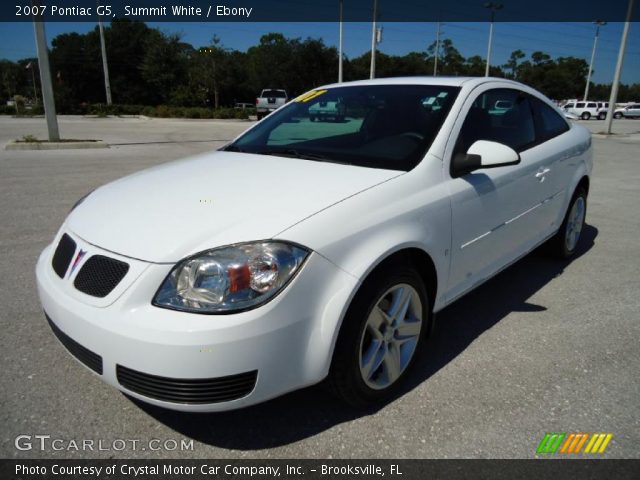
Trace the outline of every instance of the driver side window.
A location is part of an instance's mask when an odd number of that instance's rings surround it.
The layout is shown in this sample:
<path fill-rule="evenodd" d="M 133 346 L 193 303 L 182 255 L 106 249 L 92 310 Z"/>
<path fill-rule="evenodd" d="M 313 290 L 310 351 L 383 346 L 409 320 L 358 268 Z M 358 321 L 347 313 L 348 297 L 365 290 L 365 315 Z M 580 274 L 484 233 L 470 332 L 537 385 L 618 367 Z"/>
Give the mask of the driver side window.
<path fill-rule="evenodd" d="M 510 147 L 517 152 L 521 152 L 535 143 L 535 131 L 533 115 L 528 95 L 518 90 L 512 89 L 491 89 L 478 96 L 469 111 L 461 128 L 454 154 L 465 154 L 471 145 L 478 140 L 486 140 L 501 143 Z"/>

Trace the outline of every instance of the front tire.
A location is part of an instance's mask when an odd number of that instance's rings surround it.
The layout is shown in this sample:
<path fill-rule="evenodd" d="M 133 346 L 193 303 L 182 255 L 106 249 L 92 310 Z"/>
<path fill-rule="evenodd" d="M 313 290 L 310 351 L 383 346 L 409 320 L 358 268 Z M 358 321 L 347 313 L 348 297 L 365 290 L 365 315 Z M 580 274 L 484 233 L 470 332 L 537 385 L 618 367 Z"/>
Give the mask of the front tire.
<path fill-rule="evenodd" d="M 579 244 L 586 217 L 587 201 L 587 193 L 584 188 L 579 187 L 574 194 L 562 224 L 558 232 L 550 240 L 548 245 L 551 253 L 555 256 L 564 259 L 570 259 L 575 253 Z"/>
<path fill-rule="evenodd" d="M 616 112 L 618 113 L 614 113 L 614 115 L 613 115 L 615 119 L 619 119 L 623 117 L 622 113 Z"/>
<path fill-rule="evenodd" d="M 351 303 L 342 325 L 335 349 L 329 376 L 329 381 L 335 393 L 352 406 L 363 408 L 383 401 L 396 393 L 423 343 L 431 321 L 430 305 L 426 288 L 420 276 L 412 268 L 402 266 L 393 268 L 384 268 L 372 274 L 363 284 Z"/>
<path fill-rule="evenodd" d="M 584 120 L 589 120 L 591 116 L 592 115 L 588 112 L 583 112 L 581 115 L 581 119 Z"/>

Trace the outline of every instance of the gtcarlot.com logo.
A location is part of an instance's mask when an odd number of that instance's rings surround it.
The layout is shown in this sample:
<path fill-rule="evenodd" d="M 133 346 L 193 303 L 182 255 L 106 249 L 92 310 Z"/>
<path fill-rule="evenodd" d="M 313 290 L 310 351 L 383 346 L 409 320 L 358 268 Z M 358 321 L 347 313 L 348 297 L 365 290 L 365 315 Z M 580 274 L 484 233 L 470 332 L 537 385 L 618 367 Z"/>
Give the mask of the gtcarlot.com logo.
<path fill-rule="evenodd" d="M 600 454 L 604 453 L 613 436 L 612 433 L 546 433 L 538 447 L 536 453 L 539 454 L 577 454 L 581 453 L 586 454 Z"/>
<path fill-rule="evenodd" d="M 193 439 L 159 439 L 155 438 L 147 440 L 133 439 L 132 438 L 126 439 L 122 438 L 110 440 L 98 439 L 74 439 L 58 438 L 43 434 L 37 435 L 33 435 L 23 434 L 16 437 L 14 441 L 14 445 L 17 450 L 22 451 L 40 450 L 41 451 L 123 451 L 127 450 L 136 451 L 193 451 L 194 447 Z"/>

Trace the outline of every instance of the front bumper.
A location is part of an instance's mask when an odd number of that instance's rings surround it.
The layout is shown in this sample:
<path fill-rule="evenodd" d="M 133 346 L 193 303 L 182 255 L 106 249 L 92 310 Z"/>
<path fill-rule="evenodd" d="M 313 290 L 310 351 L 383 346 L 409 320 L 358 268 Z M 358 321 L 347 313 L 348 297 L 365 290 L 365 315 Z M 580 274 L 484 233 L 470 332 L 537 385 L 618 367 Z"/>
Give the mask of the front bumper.
<path fill-rule="evenodd" d="M 137 265 L 132 270 L 135 278 L 125 277 L 123 288 L 99 302 L 83 293 L 70 291 L 72 279 L 61 279 L 54 273 L 51 263 L 53 246 L 49 246 L 41 254 L 36 269 L 38 291 L 43 308 L 54 328 L 83 348 L 101 358 L 101 373 L 91 368 L 105 382 L 134 397 L 157 406 L 184 411 L 219 411 L 239 408 L 261 402 L 292 390 L 319 382 L 327 373 L 337 325 L 357 281 L 319 255 L 312 252 L 303 268 L 283 292 L 266 304 L 253 310 L 229 315 L 201 315 L 159 308 L 151 305 L 153 294 L 174 265 L 160 264 Z M 231 383 L 243 395 L 239 398 L 204 403 L 174 395 L 179 386 L 195 382 L 197 393 L 213 391 Z M 90 249 L 90 253 L 104 253 L 99 249 L 76 237 L 80 248 Z M 87 362 L 63 341 L 68 350 L 87 366 Z M 104 252 L 113 257 L 125 259 L 110 252 Z M 170 395 L 161 390 L 168 387 Z"/>

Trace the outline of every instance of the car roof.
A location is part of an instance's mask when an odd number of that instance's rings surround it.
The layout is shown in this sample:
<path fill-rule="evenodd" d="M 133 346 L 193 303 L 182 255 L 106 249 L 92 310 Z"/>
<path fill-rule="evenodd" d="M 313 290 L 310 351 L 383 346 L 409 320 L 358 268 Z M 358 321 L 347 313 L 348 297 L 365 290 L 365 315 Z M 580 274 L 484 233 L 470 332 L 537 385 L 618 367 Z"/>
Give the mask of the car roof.
<path fill-rule="evenodd" d="M 489 82 L 498 82 L 511 84 L 518 87 L 524 87 L 523 84 L 508 79 L 496 77 L 480 77 L 440 76 L 436 77 L 430 76 L 408 76 L 406 77 L 396 77 L 373 79 L 331 84 L 326 85 L 320 88 L 333 88 L 341 86 L 381 85 L 428 85 L 451 86 L 459 87 L 464 86 L 474 87 L 481 84 Z"/>

